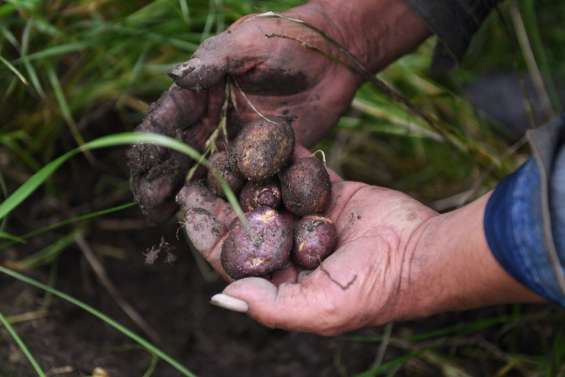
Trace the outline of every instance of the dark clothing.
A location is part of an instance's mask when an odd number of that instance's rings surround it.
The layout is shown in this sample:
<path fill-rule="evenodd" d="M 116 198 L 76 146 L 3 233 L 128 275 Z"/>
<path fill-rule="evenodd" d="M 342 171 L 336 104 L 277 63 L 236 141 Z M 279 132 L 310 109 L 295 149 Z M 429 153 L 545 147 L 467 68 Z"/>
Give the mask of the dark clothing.
<path fill-rule="evenodd" d="M 490 12 L 499 1 L 497 0 L 406 0 L 409 6 L 421 16 L 425 19 L 432 32 L 438 36 L 439 42 L 436 48 L 432 70 L 441 72 L 449 69 L 456 65 L 458 61 L 462 58 L 474 34 L 479 28 L 484 20 Z"/>

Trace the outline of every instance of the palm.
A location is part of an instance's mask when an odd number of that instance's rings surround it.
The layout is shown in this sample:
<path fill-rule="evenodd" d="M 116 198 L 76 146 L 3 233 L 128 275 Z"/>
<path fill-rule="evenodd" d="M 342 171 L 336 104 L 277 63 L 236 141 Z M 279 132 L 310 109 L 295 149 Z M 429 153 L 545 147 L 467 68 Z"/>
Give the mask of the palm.
<path fill-rule="evenodd" d="M 251 280 L 272 290 L 276 296 L 275 304 L 269 307 L 262 307 L 260 312 L 253 314 L 259 321 L 271 326 L 329 334 L 333 334 L 367 325 L 369 320 L 377 318 L 384 322 L 387 318 L 387 311 L 392 311 L 397 295 L 402 288 L 400 283 L 411 272 L 402 270 L 408 261 L 407 246 L 416 229 L 436 213 L 415 200 L 399 192 L 367 185 L 362 183 L 342 181 L 335 173 L 329 171 L 332 181 L 332 202 L 326 214 L 336 225 L 338 232 L 338 248 L 314 272 L 300 271 L 293 266 L 274 274 L 269 284 L 265 279 L 249 278 L 233 282 L 225 292 L 239 289 Z M 191 239 L 200 241 L 199 248 L 202 254 L 219 273 L 229 280 L 221 265 L 220 258 L 222 245 L 226 235 L 206 237 L 206 233 L 202 228 L 192 229 L 187 224 L 187 233 Z M 184 189 L 179 198 L 185 207 L 200 206 L 209 211 L 220 223 L 229 224 L 235 216 L 226 202 L 212 195 L 205 200 L 195 199 L 195 195 L 184 195 Z M 287 314 L 284 325 L 272 322 L 273 313 L 283 309 Z M 306 150 L 298 149 L 296 153 L 298 157 L 306 155 Z M 372 312 L 360 312 L 354 308 L 365 307 Z M 288 307 L 281 308 L 282 303 L 286 303 Z"/>
<path fill-rule="evenodd" d="M 279 292 L 305 298 L 310 306 L 318 306 L 319 314 L 314 316 L 314 321 L 301 320 L 289 328 L 332 334 L 368 325 L 369 319 L 379 318 L 384 322 L 387 317 L 387 312 L 392 312 L 404 274 L 409 272 L 403 271 L 407 256 L 407 245 L 412 234 L 424 221 L 434 215 L 433 211 L 402 193 L 353 182 L 335 182 L 333 188 L 335 201 L 327 214 L 335 221 L 339 236 L 338 249 L 317 269 L 296 284 L 287 284 L 285 288 L 279 287 Z M 370 308 L 371 313 L 361 312 L 355 309 L 361 307 Z"/>

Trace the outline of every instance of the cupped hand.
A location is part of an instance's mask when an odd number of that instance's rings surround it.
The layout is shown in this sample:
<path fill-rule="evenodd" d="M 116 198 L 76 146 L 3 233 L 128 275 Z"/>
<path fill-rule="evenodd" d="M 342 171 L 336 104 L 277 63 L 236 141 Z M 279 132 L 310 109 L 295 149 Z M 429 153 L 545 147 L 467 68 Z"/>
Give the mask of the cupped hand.
<path fill-rule="evenodd" d="M 170 73 L 175 83 L 152 107 L 138 130 L 159 133 L 179 139 L 199 150 L 203 150 L 205 142 L 218 125 L 226 93 L 226 83 L 229 83 L 231 97 L 227 115 L 228 133 L 235 134 L 240 126 L 262 117 L 283 119 L 294 126 L 297 141 L 304 145 L 311 145 L 317 142 L 328 129 L 337 123 L 338 117 L 347 108 L 361 80 L 343 66 L 328 57 L 337 54 L 319 34 L 300 24 L 286 19 L 261 15 L 248 15 L 230 26 L 228 30 L 203 42 L 189 61 L 173 68 Z M 136 145 L 131 148 L 128 155 L 133 193 L 143 212 L 154 222 L 160 222 L 171 216 L 177 208 L 174 198 L 183 183 L 185 175 L 194 162 L 179 153 L 155 145 Z M 340 28 L 334 24 L 321 6 L 312 3 L 288 10 L 283 16 L 301 19 L 316 27 L 347 47 L 347 43 Z M 296 40 L 320 49 L 324 54 L 312 50 Z"/>
<path fill-rule="evenodd" d="M 336 251 L 322 262 L 321 266 L 312 271 L 301 271 L 292 266 L 276 273 L 270 279 L 256 278 L 246 278 L 230 283 L 216 302 L 230 309 L 230 298 L 239 299 L 233 309 L 245 311 L 258 321 L 270 327 L 332 335 L 370 325 L 376 325 L 405 316 L 411 316 L 405 310 L 414 258 L 412 244 L 419 231 L 436 213 L 415 200 L 399 192 L 355 182 L 346 182 L 330 171 L 332 182 L 332 203 L 325 215 L 334 221 L 338 232 L 338 245 Z M 177 199 L 185 209 L 197 207 L 201 210 L 189 210 L 192 221 L 186 223 L 185 229 L 193 244 L 218 272 L 230 281 L 219 262 L 223 242 L 227 236 L 228 225 L 235 217 L 228 204 L 199 185 L 191 184 L 181 190 Z M 296 155 L 303 156 L 310 153 L 301 148 Z"/>

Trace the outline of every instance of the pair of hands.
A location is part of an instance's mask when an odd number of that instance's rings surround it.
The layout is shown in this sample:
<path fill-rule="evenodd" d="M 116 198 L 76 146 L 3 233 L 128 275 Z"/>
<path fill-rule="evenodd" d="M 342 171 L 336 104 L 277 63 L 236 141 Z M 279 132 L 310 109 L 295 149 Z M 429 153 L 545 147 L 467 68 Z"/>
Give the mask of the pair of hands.
<path fill-rule="evenodd" d="M 248 278 L 233 282 L 211 302 L 229 309 L 245 312 L 267 326 L 331 335 L 365 326 L 381 324 L 391 320 L 421 316 L 452 309 L 460 309 L 492 303 L 523 300 L 527 293 L 500 269 L 488 251 L 482 232 L 482 213 L 485 199 L 453 215 L 442 216 L 402 193 L 355 182 L 346 182 L 330 171 L 333 182 L 332 203 L 326 215 L 335 222 L 339 238 L 337 250 L 312 272 L 299 271 L 292 266 L 273 275 L 272 279 Z M 226 76 L 238 84 L 233 96 L 236 106 L 228 109 L 228 124 L 234 129 L 257 118 L 260 114 L 292 122 L 298 143 L 312 146 L 333 125 L 348 106 L 361 81 L 346 68 L 318 53 L 303 47 L 293 39 L 303 40 L 322 49 L 329 49 L 318 35 L 297 24 L 280 19 L 251 15 L 238 21 L 225 32 L 204 42 L 189 61 L 176 67 L 170 74 L 175 83 L 152 108 L 139 129 L 172 136 L 201 149 L 205 141 L 217 126 L 225 94 Z M 219 273 L 224 275 L 219 258 L 228 225 L 234 216 L 228 204 L 201 187 L 189 186 L 179 192 L 191 163 L 186 157 L 157 146 L 140 145 L 132 147 L 129 153 L 133 192 L 143 211 L 153 220 L 161 222 L 177 210 L 174 197 L 183 208 L 203 208 L 206 226 L 196 229 L 187 227 L 186 231 L 194 245 Z M 360 46 L 368 45 L 352 39 L 347 23 L 334 23 L 338 14 L 348 16 L 347 11 L 331 13 L 328 4 L 313 2 L 286 12 L 286 16 L 299 18 L 322 30 L 354 53 L 366 64 L 377 69 L 427 35 L 425 27 L 417 26 L 420 36 L 411 35 L 393 51 L 381 51 L 380 63 L 371 62 Z M 385 9 L 399 18 L 406 10 L 401 1 L 393 1 Z M 309 154 L 303 147 L 297 147 L 296 155 Z M 268 35 L 287 35 L 294 39 L 266 37 Z M 414 15 L 409 14 L 407 21 L 414 25 Z M 499 289 L 499 295 L 487 294 L 493 289 Z M 454 238 L 455 242 L 445 241 L 445 236 Z"/>

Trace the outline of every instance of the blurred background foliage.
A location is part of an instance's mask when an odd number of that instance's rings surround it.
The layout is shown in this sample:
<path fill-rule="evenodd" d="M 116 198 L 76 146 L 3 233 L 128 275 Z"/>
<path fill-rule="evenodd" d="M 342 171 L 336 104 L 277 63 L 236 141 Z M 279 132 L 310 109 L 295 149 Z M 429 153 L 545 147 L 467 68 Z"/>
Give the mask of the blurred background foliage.
<path fill-rule="evenodd" d="M 393 86 L 420 108 L 435 116 L 466 145 L 489 156 L 489 164 L 480 163 L 478 154 L 453 147 L 425 124 L 369 85 L 360 89 L 348 113 L 318 148 L 325 151 L 329 165 L 345 177 L 403 190 L 441 211 L 456 208 L 487 191 L 528 157 L 528 148 L 523 135 L 526 128 L 539 126 L 562 111 L 564 98 L 565 47 L 565 2 L 547 0 L 504 1 L 478 32 L 463 63 L 448 75 L 434 76 L 428 73 L 435 41 L 430 39 L 416 51 L 390 66 L 378 76 Z M 165 72 L 172 64 L 186 60 L 202 40 L 221 31 L 237 18 L 253 12 L 285 10 L 301 1 L 219 0 L 73 1 L 7 0 L 0 3 L 0 194 L 5 198 L 41 167 L 65 152 L 99 136 L 134 129 L 152 101 L 171 84 Z M 122 150 L 78 156 L 77 161 L 58 173 L 39 192 L 0 223 L 0 231 L 19 236 L 41 228 L 40 235 L 32 234 L 24 246 L 11 241 L 0 245 L 0 261 L 5 265 L 46 276 L 64 250 L 75 244 L 76 220 L 54 231 L 46 227 L 86 213 L 79 230 L 96 236 L 92 223 L 103 215 L 95 211 L 131 202 Z M 442 323 L 448 340 L 455 342 L 469 330 L 480 335 L 485 323 L 497 331 L 516 332 L 513 339 L 523 339 L 518 325 L 544 319 L 542 330 L 527 332 L 532 337 L 553 336 L 546 341 L 536 340 L 539 348 L 525 351 L 520 340 L 508 341 L 494 352 L 483 345 L 466 354 L 413 353 L 419 339 L 402 336 L 408 328 L 395 331 L 398 339 L 386 343 L 404 350 L 391 368 L 378 365 L 364 375 L 376 375 L 398 370 L 412 358 L 438 366 L 445 376 L 463 376 L 465 372 L 443 359 L 452 358 L 469 361 L 474 357 L 496 358 L 496 375 L 564 375 L 565 346 L 559 312 L 548 308 L 533 310 L 515 307 L 495 312 L 500 321 L 486 322 L 481 310 L 468 317 L 467 330 Z M 354 341 L 381 342 L 382 338 L 362 338 Z M 133 230 L 126 237 L 136 237 Z"/>

